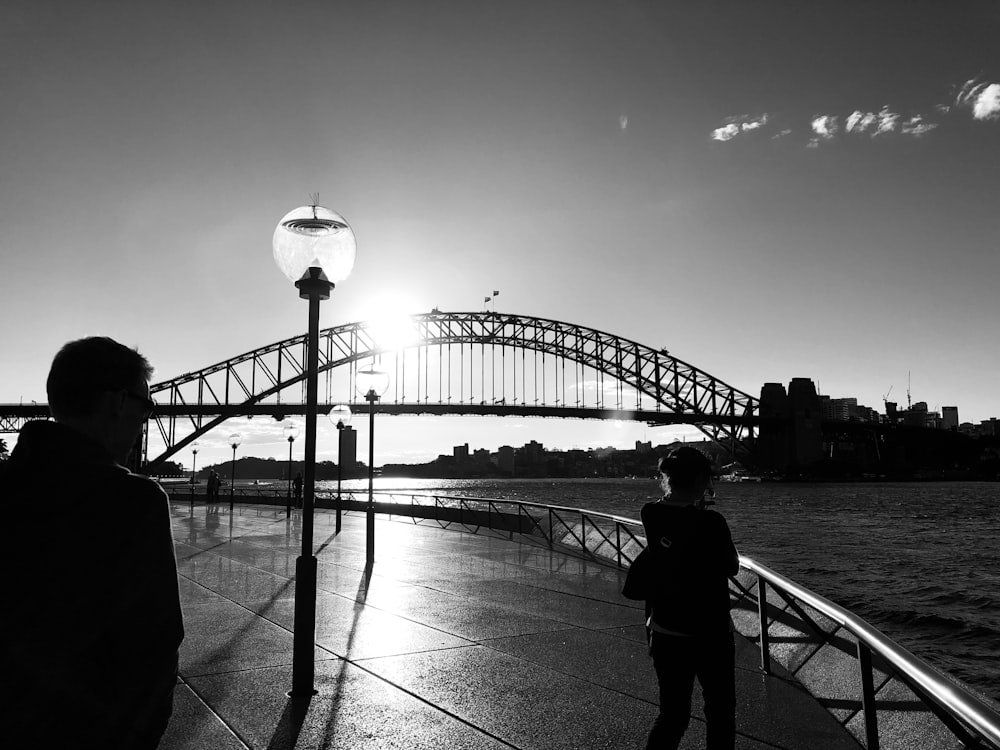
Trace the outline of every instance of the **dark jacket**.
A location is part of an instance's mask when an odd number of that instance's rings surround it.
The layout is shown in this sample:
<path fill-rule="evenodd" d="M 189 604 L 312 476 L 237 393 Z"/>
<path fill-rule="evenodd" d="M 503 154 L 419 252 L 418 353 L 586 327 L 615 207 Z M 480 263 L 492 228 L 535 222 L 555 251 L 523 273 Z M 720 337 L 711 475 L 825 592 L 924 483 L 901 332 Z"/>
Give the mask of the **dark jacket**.
<path fill-rule="evenodd" d="M 728 632 L 730 603 L 728 578 L 739 571 L 738 555 L 725 519 L 718 513 L 691 505 L 679 507 L 661 503 L 648 503 L 641 509 L 641 517 L 646 535 L 652 573 L 647 602 L 652 611 L 653 622 L 665 629 L 689 635 L 707 635 Z"/>
<path fill-rule="evenodd" d="M 155 482 L 125 470 L 99 445 L 74 430 L 54 422 L 32 422 L 25 425 L 10 459 L 0 466 L 0 496 L 8 530 L 0 550 L 3 569 L 8 572 L 7 606 L 0 632 L 0 663 L 4 664 L 0 692 L 5 739 L 18 738 L 10 747 L 109 748 L 155 747 L 168 721 L 183 628 L 167 496 Z"/>

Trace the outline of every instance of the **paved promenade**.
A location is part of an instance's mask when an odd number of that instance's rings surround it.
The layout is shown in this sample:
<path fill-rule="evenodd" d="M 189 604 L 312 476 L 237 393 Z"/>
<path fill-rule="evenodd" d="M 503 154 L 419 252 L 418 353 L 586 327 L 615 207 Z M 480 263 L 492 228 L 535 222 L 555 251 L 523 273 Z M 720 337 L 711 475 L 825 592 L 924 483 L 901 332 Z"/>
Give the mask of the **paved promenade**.
<path fill-rule="evenodd" d="M 453 749 L 642 748 L 657 706 L 655 677 L 645 648 L 642 609 L 620 596 L 623 572 L 503 535 L 484 535 L 397 520 L 376 521 L 376 562 L 370 576 L 365 576 L 364 516 L 345 514 L 342 533 L 335 537 L 332 512 L 316 513 L 315 538 L 319 559 L 316 643 L 316 695 L 302 712 L 284 695 L 291 685 L 294 566 L 300 548 L 298 511 L 287 521 L 283 508 L 239 504 L 231 517 L 226 503 L 217 509 L 173 501 L 172 513 L 186 631 L 173 719 L 161 746 L 164 750 L 248 748 Z M 790 679 L 761 675 L 756 647 L 737 636 L 738 748 L 837 749 L 859 746 L 822 707 Z M 682 748 L 704 747 L 703 719 L 697 687 L 691 728 Z"/>

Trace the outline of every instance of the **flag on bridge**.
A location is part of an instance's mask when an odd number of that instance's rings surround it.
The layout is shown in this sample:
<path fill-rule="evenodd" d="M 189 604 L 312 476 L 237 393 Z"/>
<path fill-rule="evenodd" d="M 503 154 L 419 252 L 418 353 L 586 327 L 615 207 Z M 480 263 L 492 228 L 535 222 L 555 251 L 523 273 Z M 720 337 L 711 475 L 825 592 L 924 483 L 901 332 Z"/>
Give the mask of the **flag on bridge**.
<path fill-rule="evenodd" d="M 491 301 L 491 297 L 487 296 L 484 299 L 484 304 L 487 303 L 489 303 Z"/>
<path fill-rule="evenodd" d="M 499 291 L 494 290 L 493 293 L 493 295 L 494 297 L 499 295 Z"/>

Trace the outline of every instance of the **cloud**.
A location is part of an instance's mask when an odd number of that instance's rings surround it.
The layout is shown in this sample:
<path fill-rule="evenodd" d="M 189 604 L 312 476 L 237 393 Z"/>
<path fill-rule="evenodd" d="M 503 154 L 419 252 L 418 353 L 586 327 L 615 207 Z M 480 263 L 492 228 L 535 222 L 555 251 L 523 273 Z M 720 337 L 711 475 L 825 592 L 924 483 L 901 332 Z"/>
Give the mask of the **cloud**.
<path fill-rule="evenodd" d="M 902 134 L 917 137 L 922 137 L 931 131 L 939 127 L 939 123 L 933 123 L 925 122 L 923 115 L 915 115 L 902 123 L 901 130 Z"/>
<path fill-rule="evenodd" d="M 766 113 L 759 115 L 743 115 L 730 117 L 726 119 L 724 125 L 712 131 L 711 135 L 712 139 L 724 142 L 731 140 L 741 134 L 757 130 L 761 128 L 769 122 L 770 116 Z"/>
<path fill-rule="evenodd" d="M 900 115 L 889 111 L 888 107 L 884 107 L 878 114 L 878 126 L 875 135 L 877 136 L 895 132 L 899 126 Z"/>
<path fill-rule="evenodd" d="M 819 138 L 826 139 L 830 139 L 834 137 L 839 130 L 839 121 L 836 116 L 826 115 L 821 115 L 816 117 L 812 121 L 812 130 Z"/>
<path fill-rule="evenodd" d="M 731 123 L 712 131 L 712 139 L 720 141 L 728 141 L 735 137 L 741 132 L 737 125 Z"/>
<path fill-rule="evenodd" d="M 854 110 L 847 115 L 815 113 L 808 122 L 809 133 L 806 148 L 815 148 L 841 137 L 866 135 L 879 140 L 898 137 L 923 138 L 951 120 L 960 111 L 968 111 L 976 121 L 1000 121 L 1000 83 L 971 79 L 960 86 L 952 104 L 941 103 L 932 106 L 929 112 L 898 113 L 885 104 L 879 111 Z M 750 132 L 762 130 L 769 124 L 773 125 L 774 115 L 765 113 L 761 115 L 740 115 L 727 118 L 720 127 L 712 130 L 711 138 L 725 143 Z M 793 128 L 785 128 L 775 133 L 776 128 L 771 128 L 770 140 L 785 138 L 793 132 Z"/>
<path fill-rule="evenodd" d="M 970 79 L 961 88 L 955 100 L 957 106 L 971 108 L 975 120 L 995 120 L 1000 119 L 1000 83 L 977 83 L 975 79 Z"/>

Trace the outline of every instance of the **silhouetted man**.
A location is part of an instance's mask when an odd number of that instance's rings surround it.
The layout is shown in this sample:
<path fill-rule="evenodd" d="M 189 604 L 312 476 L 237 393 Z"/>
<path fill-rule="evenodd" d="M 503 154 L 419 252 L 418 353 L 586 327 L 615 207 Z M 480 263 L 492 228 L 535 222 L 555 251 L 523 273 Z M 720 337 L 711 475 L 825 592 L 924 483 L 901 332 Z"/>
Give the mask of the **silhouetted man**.
<path fill-rule="evenodd" d="M 6 715 L 0 723 L 0 733 L 8 747 L 111 748 L 156 748 L 171 715 L 178 651 L 183 631 L 167 497 L 157 484 L 122 467 L 153 408 L 147 383 L 153 369 L 142 355 L 108 338 L 94 337 L 68 343 L 56 354 L 47 381 L 49 405 L 54 420 L 26 423 L 10 458 L 0 470 L 0 496 L 11 519 L 0 554 L 7 577 L 5 596 L 8 604 L 0 635 L 0 708 Z"/>

